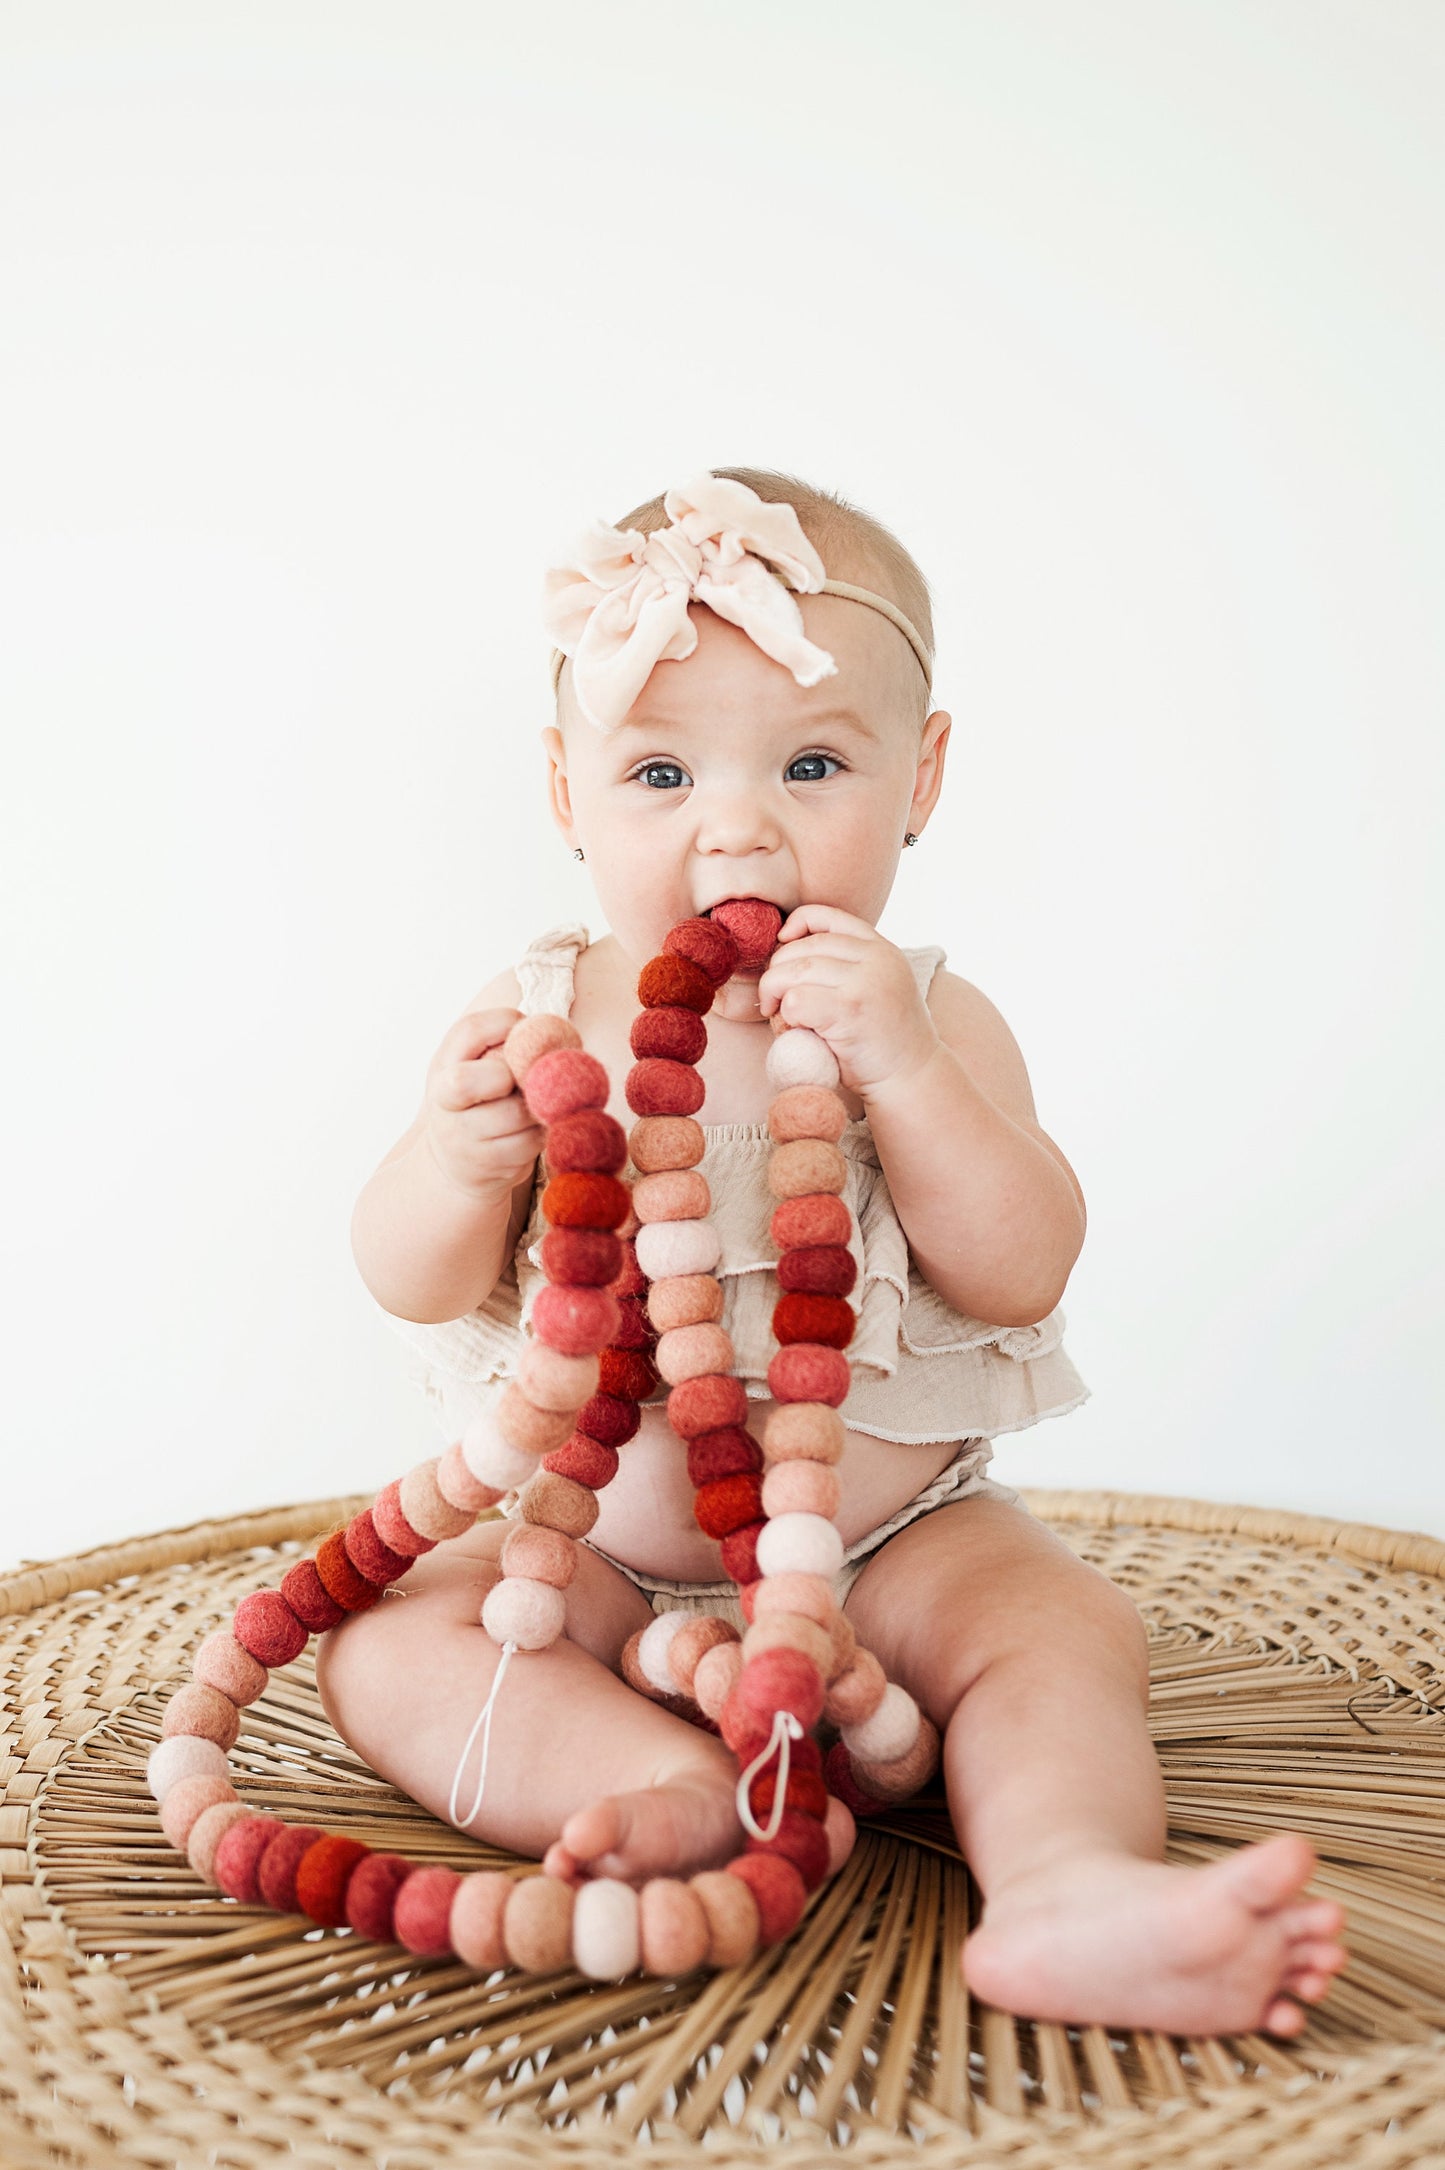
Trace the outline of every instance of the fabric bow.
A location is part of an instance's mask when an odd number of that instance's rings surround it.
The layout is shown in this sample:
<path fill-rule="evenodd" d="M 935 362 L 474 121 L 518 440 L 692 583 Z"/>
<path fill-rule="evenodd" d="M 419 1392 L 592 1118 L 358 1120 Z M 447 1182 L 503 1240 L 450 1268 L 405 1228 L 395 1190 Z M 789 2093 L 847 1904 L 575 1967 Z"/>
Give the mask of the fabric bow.
<path fill-rule="evenodd" d="M 785 581 L 800 592 L 820 592 L 826 571 L 789 502 L 765 503 L 746 483 L 705 473 L 663 498 L 671 524 L 650 536 L 594 520 L 565 559 L 544 576 L 543 622 L 554 645 L 573 660 L 573 687 L 580 712 L 598 728 L 611 730 L 624 719 L 659 660 L 685 660 L 697 646 L 698 633 L 687 608 L 694 599 L 746 632 L 763 652 L 789 670 L 799 685 L 809 687 L 838 671 L 833 655 L 806 639 L 801 612 Z"/>

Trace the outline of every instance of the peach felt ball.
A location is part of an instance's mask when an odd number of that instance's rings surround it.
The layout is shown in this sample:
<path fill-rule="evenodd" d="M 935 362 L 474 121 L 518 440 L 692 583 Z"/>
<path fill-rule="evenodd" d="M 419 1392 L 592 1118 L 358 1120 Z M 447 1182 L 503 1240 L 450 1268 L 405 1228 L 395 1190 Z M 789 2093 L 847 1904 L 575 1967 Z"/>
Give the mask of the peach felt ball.
<path fill-rule="evenodd" d="M 551 1013 L 535 1013 L 521 1019 L 511 1030 L 502 1044 L 502 1056 L 518 1085 L 524 1085 L 532 1064 L 545 1054 L 564 1048 L 581 1048 L 581 1036 L 577 1028 L 567 1019 Z"/>

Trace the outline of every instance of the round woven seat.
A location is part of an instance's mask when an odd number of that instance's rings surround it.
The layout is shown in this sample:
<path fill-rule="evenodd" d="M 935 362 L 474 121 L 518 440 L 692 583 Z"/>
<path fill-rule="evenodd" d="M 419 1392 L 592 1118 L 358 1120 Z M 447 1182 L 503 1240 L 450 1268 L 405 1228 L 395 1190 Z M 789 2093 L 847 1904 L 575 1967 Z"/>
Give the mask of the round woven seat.
<path fill-rule="evenodd" d="M 1196 2039 L 1017 2020 L 968 1997 L 956 1959 L 977 1903 L 938 1785 L 884 1822 L 865 1822 L 845 1870 L 814 1895 L 793 1939 L 726 1973 L 598 1985 L 579 1976 L 480 1975 L 227 1899 L 202 1884 L 165 1840 L 144 1774 L 166 1701 L 205 1634 L 371 1498 L 328 1499 L 154 1535 L 0 1577 L 0 1639 L 6 1678 L 0 1835 L 0 2161 L 8 2165 L 299 2164 L 414 2170 L 453 2165 L 751 2162 L 782 2146 L 790 2161 L 989 2166 L 1275 2164 L 1412 2163 L 1445 2157 L 1445 1550 L 1430 1538 L 1284 1513 L 1106 1493 L 1031 1492 L 1026 1503 L 1136 1599 L 1152 1632 L 1154 1735 L 1169 1789 L 1171 1860 L 1199 1864 L 1282 1827 L 1306 1833 L 1322 1860 L 1311 1890 L 1345 1906 L 1350 1961 L 1298 2040 Z M 245 1711 L 230 1770 L 243 1799 L 404 1854 L 461 1868 L 533 1868 L 461 1835 L 376 1776 L 335 1735 L 317 1701 L 312 1644 Z"/>

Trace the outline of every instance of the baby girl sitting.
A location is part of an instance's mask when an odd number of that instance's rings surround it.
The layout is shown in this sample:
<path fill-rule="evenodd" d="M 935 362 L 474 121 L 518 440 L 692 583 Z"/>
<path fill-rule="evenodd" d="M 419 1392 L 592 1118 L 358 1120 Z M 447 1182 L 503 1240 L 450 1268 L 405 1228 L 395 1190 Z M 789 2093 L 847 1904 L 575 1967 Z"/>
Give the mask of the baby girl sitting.
<path fill-rule="evenodd" d="M 763 1431 L 770 1282 L 765 1177 L 771 1019 L 811 1029 L 837 1058 L 861 1279 L 834 1521 L 845 1548 L 834 1591 L 859 1639 L 937 1727 L 951 1817 L 986 1906 L 961 1955 L 970 1988 L 996 2006 L 1042 2018 L 1201 2033 L 1264 2029 L 1291 2036 L 1343 1961 L 1340 1908 L 1302 1896 L 1315 1859 L 1305 1839 L 1285 1833 L 1202 1869 L 1166 1866 L 1163 1786 L 1147 1729 L 1148 1649 L 1138 1609 L 986 1474 L 992 1437 L 1076 1405 L 1084 1391 L 1060 1346 L 1057 1305 L 1083 1241 L 1083 1197 L 1066 1159 L 1038 1124 L 1022 1056 L 998 1011 L 932 949 L 901 950 L 876 932 L 904 847 L 923 833 L 941 790 L 951 718 L 932 706 L 929 591 L 907 551 L 869 516 L 789 477 L 723 469 L 590 534 L 549 581 L 549 626 L 558 642 L 557 723 L 544 732 L 552 816 L 591 874 L 609 934 L 554 928 L 482 988 L 436 1049 L 418 1116 L 364 1187 L 352 1230 L 367 1287 L 425 1355 L 448 1425 L 477 1408 L 477 1388 L 513 1372 L 535 1292 L 539 1133 L 498 1049 L 522 1013 L 566 1013 L 614 1083 L 609 1112 L 624 1124 L 639 971 L 678 922 L 742 897 L 776 905 L 782 928 L 767 967 L 729 979 L 706 1016 L 704 1162 L 724 1240 L 725 1324 Z M 514 1519 L 492 1520 L 418 1560 L 392 1602 L 353 1614 L 318 1643 L 317 1680 L 331 1722 L 373 1767 L 427 1807 L 569 1879 L 687 1874 L 740 1852 L 735 1761 L 722 1740 L 636 1692 L 621 1675 L 623 1645 L 660 1611 L 741 1614 L 714 1544 L 697 1526 L 684 1454 L 660 1397 L 644 1405 L 566 1591 L 565 1634 L 513 1664 L 493 1707 L 482 1805 L 459 1820 L 455 1784 L 501 1657 L 478 1617 Z"/>

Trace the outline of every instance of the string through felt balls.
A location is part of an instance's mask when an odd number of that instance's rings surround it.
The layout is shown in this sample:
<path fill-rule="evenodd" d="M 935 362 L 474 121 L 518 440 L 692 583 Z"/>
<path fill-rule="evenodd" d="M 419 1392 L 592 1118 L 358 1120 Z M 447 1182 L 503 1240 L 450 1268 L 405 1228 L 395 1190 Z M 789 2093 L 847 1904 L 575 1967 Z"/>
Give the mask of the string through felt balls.
<path fill-rule="evenodd" d="M 914 1793 L 937 1765 L 937 1730 L 855 1639 L 830 1585 L 843 1548 L 834 1524 L 854 1268 L 838 1141 L 846 1122 L 831 1051 L 799 1027 L 781 1033 L 769 1050 L 772 1234 L 780 1249 L 770 1412 L 761 1447 L 746 1430 L 747 1398 L 731 1371 L 699 1124 L 705 1009 L 739 963 L 764 964 L 777 936 L 777 908 L 748 899 L 679 925 L 641 976 L 627 1099 L 637 1118 L 629 1140 L 605 1110 L 607 1079 L 568 1020 L 544 1014 L 521 1019 L 502 1050 L 545 1136 L 543 1286 L 516 1379 L 447 1452 L 410 1470 L 270 1588 L 251 1592 L 195 1653 L 192 1680 L 169 1699 L 147 1773 L 168 1839 L 224 1894 L 425 1953 L 451 1953 L 478 1971 L 554 1972 L 570 1964 L 597 1980 L 736 1965 L 794 1928 L 807 1897 L 835 1866 L 824 1827 L 830 1794 L 863 1815 Z M 246 1808 L 229 1781 L 227 1759 L 245 1708 L 309 1638 L 376 1602 L 422 1553 L 458 1537 L 517 1485 L 524 1519 L 509 1533 L 482 1619 L 502 1653 L 480 1724 L 484 1784 L 492 1709 L 508 1662 L 561 1634 L 577 1550 L 648 1397 L 665 1378 L 669 1420 L 686 1445 L 698 1525 L 717 1538 L 749 1627 L 681 1613 L 659 1615 L 622 1653 L 631 1685 L 724 1737 L 739 1759 L 738 1804 L 748 1849 L 725 1869 L 631 1885 L 599 1876 L 574 1887 L 547 1874 L 457 1873 Z M 841 1730 L 825 1764 L 811 1730 L 824 1715 Z M 629 1154 L 639 1174 L 630 1197 L 620 1175 Z"/>

